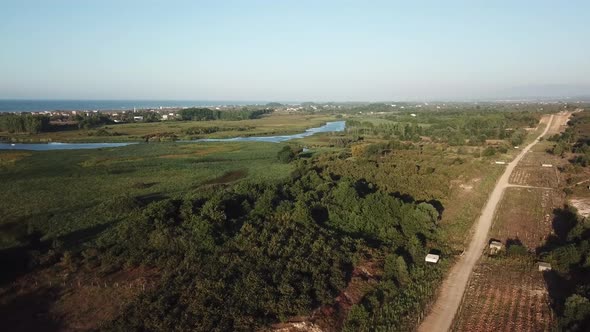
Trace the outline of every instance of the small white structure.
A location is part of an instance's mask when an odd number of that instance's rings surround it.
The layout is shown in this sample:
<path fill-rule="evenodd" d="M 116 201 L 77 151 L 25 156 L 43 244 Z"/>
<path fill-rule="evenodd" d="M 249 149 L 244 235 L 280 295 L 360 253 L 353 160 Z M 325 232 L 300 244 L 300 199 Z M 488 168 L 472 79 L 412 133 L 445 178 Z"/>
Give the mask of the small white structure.
<path fill-rule="evenodd" d="M 498 252 L 502 249 L 502 244 L 500 241 L 492 240 L 489 245 L 490 253 L 490 254 L 494 254 Z"/>
<path fill-rule="evenodd" d="M 439 255 L 433 254 L 427 254 L 425 258 L 425 262 L 430 263 L 434 263 L 434 264 L 438 263 L 439 259 L 440 259 Z"/>
<path fill-rule="evenodd" d="M 413 116 L 411 117 L 416 117 L 417 115 L 413 113 L 409 115 Z"/>
<path fill-rule="evenodd" d="M 545 271 L 549 271 L 552 270 L 551 264 L 544 262 L 539 262 L 538 265 L 538 270 L 541 272 Z"/>
<path fill-rule="evenodd" d="M 553 165 L 551 164 L 542 164 L 542 167 L 553 167 Z"/>
<path fill-rule="evenodd" d="M 144 117 L 142 116 L 135 116 L 133 117 L 135 121 L 143 121 Z"/>
<path fill-rule="evenodd" d="M 505 165 L 507 163 L 503 161 L 495 161 L 495 164 L 501 165 Z"/>
<path fill-rule="evenodd" d="M 519 146 L 514 146 L 514 149 L 519 149 Z"/>

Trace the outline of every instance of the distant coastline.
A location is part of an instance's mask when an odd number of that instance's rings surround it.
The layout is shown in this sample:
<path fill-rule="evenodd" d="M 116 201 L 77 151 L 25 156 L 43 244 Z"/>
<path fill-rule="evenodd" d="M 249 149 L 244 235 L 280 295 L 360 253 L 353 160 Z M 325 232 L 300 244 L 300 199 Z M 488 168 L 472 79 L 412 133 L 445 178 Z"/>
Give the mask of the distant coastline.
<path fill-rule="evenodd" d="M 219 106 L 235 106 L 254 105 L 258 104 L 263 105 L 268 102 L 244 101 L 217 101 L 163 100 L 35 100 L 13 99 L 0 99 L 0 112 L 34 112 L 57 111 L 116 111 L 138 109 L 148 109 L 194 107 Z"/>

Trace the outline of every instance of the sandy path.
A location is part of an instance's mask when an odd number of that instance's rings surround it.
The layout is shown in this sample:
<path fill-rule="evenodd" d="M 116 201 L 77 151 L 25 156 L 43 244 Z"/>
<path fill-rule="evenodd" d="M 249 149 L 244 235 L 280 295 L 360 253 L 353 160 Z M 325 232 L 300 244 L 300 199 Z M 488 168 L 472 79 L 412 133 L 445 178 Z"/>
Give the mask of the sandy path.
<path fill-rule="evenodd" d="M 472 238 L 468 248 L 451 269 L 440 288 L 438 297 L 431 310 L 417 330 L 423 332 L 449 331 L 459 307 L 471 273 L 476 263 L 479 259 L 487 243 L 488 232 L 491 226 L 493 220 L 495 209 L 500 201 L 505 188 L 509 186 L 509 179 L 512 172 L 518 163 L 524 156 L 539 140 L 543 136 L 547 133 L 552 126 L 554 115 L 551 115 L 549 121 L 542 134 L 522 150 L 514 160 L 508 164 L 505 171 L 500 178 L 488 200 L 476 224 Z"/>
<path fill-rule="evenodd" d="M 557 134 L 563 132 L 564 128 L 567 124 L 571 115 L 571 112 L 560 112 L 554 115 L 554 119 L 550 126 L 549 127 L 548 135 L 552 135 Z"/>

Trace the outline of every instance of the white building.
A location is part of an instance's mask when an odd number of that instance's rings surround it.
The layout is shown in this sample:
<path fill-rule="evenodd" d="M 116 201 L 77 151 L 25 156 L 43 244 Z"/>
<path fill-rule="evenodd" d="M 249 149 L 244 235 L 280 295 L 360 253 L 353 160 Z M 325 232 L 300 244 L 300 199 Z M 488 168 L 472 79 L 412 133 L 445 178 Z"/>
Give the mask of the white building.
<path fill-rule="evenodd" d="M 544 262 L 539 262 L 538 265 L 538 270 L 541 272 L 546 271 L 550 271 L 552 269 L 551 264 Z"/>
<path fill-rule="evenodd" d="M 498 252 L 502 249 L 502 244 L 500 241 L 492 240 L 489 245 L 490 253 L 490 254 L 494 254 Z"/>
<path fill-rule="evenodd" d="M 439 255 L 433 254 L 427 254 L 425 258 L 425 262 L 430 263 L 434 263 L 434 264 L 438 263 L 439 259 L 440 259 Z"/>

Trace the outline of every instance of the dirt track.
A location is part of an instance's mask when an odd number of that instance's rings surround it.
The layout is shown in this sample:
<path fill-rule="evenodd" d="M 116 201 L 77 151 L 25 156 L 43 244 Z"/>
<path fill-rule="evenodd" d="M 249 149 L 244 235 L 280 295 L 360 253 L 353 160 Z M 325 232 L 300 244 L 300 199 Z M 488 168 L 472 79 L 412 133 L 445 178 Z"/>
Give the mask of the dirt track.
<path fill-rule="evenodd" d="M 469 246 L 457 262 L 451 269 L 440 288 L 438 297 L 431 310 L 417 330 L 423 332 L 433 332 L 438 331 L 445 332 L 449 331 L 459 307 L 471 273 L 475 265 L 479 259 L 487 243 L 488 232 L 491 226 L 496 208 L 501 199 L 505 188 L 509 186 L 509 179 L 512 172 L 519 162 L 524 156 L 549 130 L 553 125 L 554 115 L 551 115 L 549 122 L 542 134 L 522 150 L 514 160 L 508 164 L 505 171 L 500 178 L 484 207 L 475 227 Z"/>

